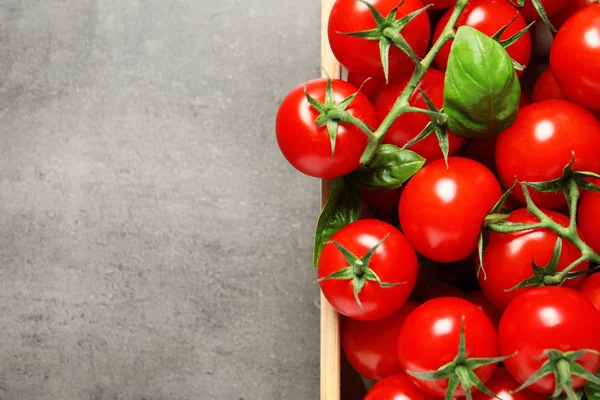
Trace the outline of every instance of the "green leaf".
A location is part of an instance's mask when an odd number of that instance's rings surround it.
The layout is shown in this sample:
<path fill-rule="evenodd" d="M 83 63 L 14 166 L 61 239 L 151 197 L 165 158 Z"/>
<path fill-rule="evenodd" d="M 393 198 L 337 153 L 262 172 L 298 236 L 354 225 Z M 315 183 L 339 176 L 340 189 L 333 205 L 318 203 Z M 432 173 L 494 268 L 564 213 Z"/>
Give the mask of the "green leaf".
<path fill-rule="evenodd" d="M 588 382 L 585 386 L 584 390 L 586 396 L 588 400 L 600 400 L 600 384 L 594 383 L 592 382 Z"/>
<path fill-rule="evenodd" d="M 452 46 L 445 78 L 444 101 L 444 112 L 449 116 L 448 127 L 453 133 L 460 136 L 471 138 L 487 137 L 499 133 L 512 125 L 518 113 L 520 96 L 520 85 L 510 57 L 502 45 L 475 29 L 467 26 L 460 26 Z"/>
<path fill-rule="evenodd" d="M 317 268 L 320 255 L 324 246 L 336 232 L 344 226 L 357 220 L 360 209 L 360 203 L 361 199 L 358 191 L 353 189 L 348 186 L 344 178 L 337 178 L 332 183 L 329 193 L 329 200 L 321 212 L 317 224 L 314 245 L 313 262 L 314 268 Z"/>

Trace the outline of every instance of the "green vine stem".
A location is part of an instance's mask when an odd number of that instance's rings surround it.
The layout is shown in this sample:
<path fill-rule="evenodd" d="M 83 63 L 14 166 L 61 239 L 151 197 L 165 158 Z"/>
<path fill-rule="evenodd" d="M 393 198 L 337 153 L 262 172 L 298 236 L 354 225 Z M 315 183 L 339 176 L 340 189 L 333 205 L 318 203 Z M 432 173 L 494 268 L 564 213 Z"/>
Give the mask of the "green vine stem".
<path fill-rule="evenodd" d="M 437 55 L 444 45 L 455 37 L 454 27 L 459 17 L 470 0 L 457 0 L 454 10 L 441 35 L 421 62 L 417 64 L 414 72 L 407 86 L 398 98 L 389 113 L 380 125 L 378 129 L 371 133 L 367 134 L 369 138 L 369 142 L 361 158 L 361 164 L 366 164 L 371 160 L 387 132 L 400 115 L 406 112 L 418 112 L 430 115 L 435 118 L 444 120 L 438 113 L 435 117 L 425 110 L 418 110 L 409 105 L 409 100 L 413 92 L 431 65 Z"/>

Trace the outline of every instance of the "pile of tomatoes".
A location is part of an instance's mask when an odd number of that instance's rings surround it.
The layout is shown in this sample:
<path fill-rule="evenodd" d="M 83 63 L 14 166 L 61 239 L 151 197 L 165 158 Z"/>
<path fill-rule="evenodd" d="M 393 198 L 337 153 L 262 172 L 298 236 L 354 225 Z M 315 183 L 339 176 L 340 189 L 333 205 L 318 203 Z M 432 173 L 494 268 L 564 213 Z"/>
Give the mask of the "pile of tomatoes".
<path fill-rule="evenodd" d="M 323 295 L 343 317 L 341 335 L 343 352 L 351 365 L 365 378 L 377 382 L 367 394 L 367 400 L 408 400 L 463 397 L 480 399 L 600 398 L 600 288 L 600 197 L 600 18 L 598 0 L 429 0 L 430 6 L 419 0 L 336 0 L 329 19 L 328 34 L 331 49 L 348 74 L 346 80 L 323 78 L 304 83 L 287 94 L 277 114 L 276 133 L 281 152 L 293 167 L 309 176 L 331 180 L 330 198 L 320 216 L 316 232 L 314 261 Z"/>

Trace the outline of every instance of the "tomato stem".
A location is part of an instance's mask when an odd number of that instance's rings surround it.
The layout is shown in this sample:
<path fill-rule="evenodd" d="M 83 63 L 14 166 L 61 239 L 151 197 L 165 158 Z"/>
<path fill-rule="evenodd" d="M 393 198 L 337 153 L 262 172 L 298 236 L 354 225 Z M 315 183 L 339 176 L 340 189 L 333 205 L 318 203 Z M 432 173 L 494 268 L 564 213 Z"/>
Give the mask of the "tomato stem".
<path fill-rule="evenodd" d="M 357 127 L 367 135 L 370 139 L 375 138 L 369 126 L 365 122 L 360 119 L 355 117 L 348 112 L 344 111 L 332 110 L 327 113 L 327 117 L 336 121 L 343 123 L 351 124 Z"/>
<path fill-rule="evenodd" d="M 370 139 L 368 144 L 361 158 L 361 164 L 366 164 L 371 160 L 387 132 L 398 117 L 412 108 L 409 104 L 409 99 L 416 87 L 432 64 L 434 59 L 445 44 L 455 37 L 454 27 L 459 17 L 466 6 L 469 0 L 457 0 L 455 7 L 442 33 L 428 53 L 415 68 L 415 70 L 408 84 L 396 101 L 391 110 Z"/>

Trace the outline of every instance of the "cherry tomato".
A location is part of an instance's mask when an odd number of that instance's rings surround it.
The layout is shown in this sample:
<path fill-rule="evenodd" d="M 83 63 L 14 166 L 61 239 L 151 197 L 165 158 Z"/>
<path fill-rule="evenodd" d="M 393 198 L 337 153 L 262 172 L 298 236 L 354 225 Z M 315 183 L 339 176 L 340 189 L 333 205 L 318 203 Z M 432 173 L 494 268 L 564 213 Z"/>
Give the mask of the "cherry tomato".
<path fill-rule="evenodd" d="M 600 173 L 600 124 L 591 112 L 570 102 L 559 100 L 550 100 L 532 104 L 521 109 L 514 124 L 499 135 L 496 145 L 496 160 L 497 170 L 504 187 L 511 187 L 516 179 L 520 181 L 537 182 L 553 180 L 562 176 L 564 167 L 571 161 L 573 151 L 575 156 L 574 170 Z M 531 197 L 540 208 L 558 208 L 567 205 L 563 193 L 540 193 L 530 189 Z M 516 185 L 511 195 L 525 205 L 525 200 L 520 185 Z"/>
<path fill-rule="evenodd" d="M 550 52 L 550 67 L 558 85 L 571 100 L 585 107 L 595 110 L 600 110 L 600 76 L 598 72 L 600 68 L 600 3 L 583 9 L 574 14 L 561 28 L 557 33 Z"/>
<path fill-rule="evenodd" d="M 577 290 L 581 293 L 596 306 L 596 308 L 600 310 L 600 273 L 594 273 L 585 279 L 583 285 Z"/>
<path fill-rule="evenodd" d="M 490 302 L 480 290 L 476 290 L 466 294 L 463 298 L 468 301 L 474 304 L 484 312 L 487 317 L 488 317 L 495 327 L 497 327 L 499 323 L 501 315 L 500 311 Z"/>
<path fill-rule="evenodd" d="M 365 134 L 353 125 L 341 123 L 338 127 L 334 154 L 332 158 L 330 138 L 327 127 L 318 127 L 316 123 L 319 112 L 307 102 L 304 92 L 304 85 L 299 85 L 285 97 L 279 108 L 276 121 L 276 133 L 278 144 L 284 156 L 293 167 L 306 175 L 322 178 L 332 178 L 341 176 L 351 172 L 359 166 L 361 156 L 367 144 L 367 138 Z M 373 107 L 365 96 L 359 93 L 346 110 L 352 115 L 364 121 L 368 126 L 376 126 L 376 115 Z M 341 80 L 332 80 L 332 86 L 336 102 L 339 102 L 356 92 L 357 88 Z M 320 102 L 325 102 L 326 80 L 318 79 L 306 82 L 306 91 L 314 98 Z"/>
<path fill-rule="evenodd" d="M 433 400 L 435 399 L 417 388 L 407 376 L 403 374 L 399 374 L 387 378 L 374 385 L 365 398 L 365 400 Z"/>
<path fill-rule="evenodd" d="M 443 281 L 437 279 L 430 287 L 426 289 L 421 298 L 423 302 L 425 302 L 436 298 L 447 297 L 455 297 L 459 298 L 463 297 L 464 293 L 462 290 Z"/>
<path fill-rule="evenodd" d="M 492 232 L 484 252 L 483 262 L 484 270 L 479 273 L 479 283 L 484 294 L 495 307 L 502 310 L 516 297 L 530 288 L 522 288 L 510 291 L 508 290 L 519 283 L 533 276 L 532 262 L 545 267 L 550 260 L 557 240 L 557 234 L 546 229 L 535 229 L 526 231 L 504 234 Z M 581 256 L 580 250 L 563 238 L 562 243 L 562 250 L 557 269 L 561 271 Z M 511 213 L 507 219 L 508 221 L 529 224 L 536 223 L 540 221 L 525 209 L 519 209 Z M 566 228 L 569 224 L 569 219 L 565 216 L 556 212 L 544 211 L 553 220 Z M 563 286 L 577 289 L 583 282 L 584 277 L 564 281 Z M 580 271 L 588 268 L 589 263 L 585 262 L 575 267 L 573 271 Z"/>
<path fill-rule="evenodd" d="M 405 113 L 394 122 L 384 137 L 384 142 L 402 147 L 421 132 L 430 121 L 429 116 L 417 113 Z M 390 84 L 381 91 L 375 103 L 376 112 L 380 123 L 385 119 L 398 97 L 404 90 L 408 83 L 408 79 L 401 79 Z M 437 108 L 443 107 L 444 74 L 434 69 L 429 69 L 418 85 L 434 103 Z M 432 134 L 408 148 L 414 151 L 429 161 L 443 157 L 436 135 Z M 420 92 L 415 88 L 409 100 L 410 106 L 427 109 L 427 105 Z M 462 137 L 458 137 L 449 132 L 448 136 L 449 142 L 449 154 L 456 152 L 466 140 Z"/>
<path fill-rule="evenodd" d="M 457 28 L 464 25 L 470 26 L 491 37 L 517 16 L 516 20 L 508 27 L 501 37 L 502 40 L 509 38 L 527 26 L 525 20 L 518 13 L 514 7 L 507 3 L 507 0 L 471 0 L 468 4 L 455 25 Z M 526 67 L 529 61 L 531 53 L 531 39 L 528 31 L 515 43 L 506 49 L 511 58 Z M 445 71 L 446 69 L 450 52 L 451 43 L 447 43 L 438 54 L 435 59 L 435 64 L 439 70 Z M 448 10 L 439 22 L 435 31 L 433 41 L 438 39 L 451 16 L 452 10 Z M 522 71 L 516 71 L 518 76 L 522 76 Z"/>
<path fill-rule="evenodd" d="M 455 5 L 456 1 L 457 0 L 428 0 L 424 3 L 429 4 L 431 4 L 430 10 L 442 10 L 451 8 L 453 9 Z"/>
<path fill-rule="evenodd" d="M 355 274 L 353 279 L 328 279 L 320 281 L 322 292 L 336 310 L 349 318 L 361 320 L 374 320 L 387 317 L 400 308 L 408 298 L 417 278 L 417 261 L 416 254 L 402 234 L 390 224 L 376 220 L 359 220 L 344 227 L 334 234 L 323 249 L 318 264 L 318 275 L 320 279 L 348 267 L 349 263 L 333 242 L 342 246 L 356 257 L 361 258 L 382 240 L 386 238 L 377 248 L 367 265 L 353 264 Z M 365 278 L 366 267 L 372 270 L 383 282 L 393 284 L 402 283 L 396 286 L 382 288 L 375 280 L 366 280 L 358 296 L 362 306 L 357 301 L 354 295 L 355 281 Z"/>
<path fill-rule="evenodd" d="M 371 190 L 361 189 L 362 198 L 366 203 L 367 207 L 376 219 L 380 219 L 390 223 L 397 221 L 397 212 L 399 200 L 402 192 L 403 186 L 397 189 L 389 191 L 381 190 Z"/>
<path fill-rule="evenodd" d="M 507 371 L 505 368 L 498 368 L 490 380 L 485 384 L 499 399 L 506 400 L 548 400 L 545 396 L 525 389 L 515 393 L 513 393 L 520 385 Z M 495 398 L 477 390 L 473 395 L 473 400 L 496 400 Z"/>
<path fill-rule="evenodd" d="M 505 367 L 518 382 L 523 383 L 537 371 L 548 358 L 544 351 L 553 349 L 565 352 L 586 349 L 600 351 L 600 312 L 580 293 L 568 288 L 548 286 L 533 288 L 514 299 L 505 310 L 501 319 L 498 332 L 498 339 L 501 356 L 515 355 L 504 361 Z M 541 393 L 552 394 L 555 388 L 555 377 L 550 373 L 534 383 L 528 389 Z M 600 368 L 600 355 L 587 352 L 576 361 L 593 374 Z M 572 375 L 574 389 L 580 388 L 587 382 L 583 379 Z"/>
<path fill-rule="evenodd" d="M 348 72 L 348 82 L 357 88 L 361 88 L 361 92 L 372 102 L 374 102 L 380 90 L 385 86 L 385 82 L 374 79 L 370 79 L 352 72 Z"/>
<path fill-rule="evenodd" d="M 344 320 L 341 331 L 341 343 L 345 356 L 354 369 L 363 376 L 374 381 L 378 381 L 399 373 L 403 372 L 397 357 L 397 342 L 400 329 L 408 315 L 418 307 L 419 303 L 409 301 L 389 317 L 375 321 L 360 321 L 348 319 Z"/>
<path fill-rule="evenodd" d="M 566 3 L 574 0 L 541 0 L 541 3 L 548 17 L 552 16 L 561 10 Z M 538 12 L 535 8 L 533 4 L 532 0 L 526 0 L 523 8 L 519 8 L 521 15 L 528 21 L 540 20 L 541 18 Z M 516 0 L 506 0 L 512 4 L 516 4 Z"/>
<path fill-rule="evenodd" d="M 374 29 L 376 25 L 373 17 L 367 6 L 360 2 L 353 0 L 337 0 L 334 4 L 329 18 L 328 29 L 328 36 L 332 51 L 336 57 L 345 68 L 354 73 L 375 78 L 383 81 L 385 77 L 380 55 L 379 41 L 348 36 L 341 34 Z M 427 49 L 430 37 L 429 19 L 427 13 L 423 12 L 403 28 L 400 33 L 418 56 L 422 57 Z M 397 13 L 397 20 L 414 11 L 420 9 L 424 6 L 421 0 L 406 0 L 402 3 L 395 0 L 368 0 L 385 18 L 394 7 L 399 6 Z M 414 64 L 400 49 L 392 45 L 389 51 L 389 78 L 410 74 L 414 69 Z"/>
<path fill-rule="evenodd" d="M 421 169 L 406 185 L 400 199 L 399 210 L 401 227 L 411 245 L 423 256 L 438 262 L 453 262 L 465 258 L 476 249 L 480 231 L 485 217 L 501 197 L 500 186 L 492 173 L 482 165 L 472 160 L 458 157 L 449 157 L 447 169 L 443 159 L 433 161 Z"/>
<path fill-rule="evenodd" d="M 595 252 L 600 253 L 600 193 L 596 192 L 586 191 L 583 194 L 578 210 L 578 223 L 587 243 Z M 596 180 L 595 184 L 600 186 L 600 180 Z"/>
<path fill-rule="evenodd" d="M 464 317 L 466 352 L 467 358 L 492 358 L 498 355 L 496 332 L 493 325 L 483 312 L 477 306 L 463 299 L 446 297 L 434 299 L 423 304 L 410 314 L 401 328 L 398 340 L 398 353 L 401 365 L 405 370 L 418 373 L 434 371 L 453 361 L 457 354 L 462 322 Z M 411 380 L 421 389 L 432 395 L 444 397 L 448 386 L 448 379 L 427 381 L 410 376 Z M 496 365 L 493 364 L 476 368 L 474 372 L 484 384 L 494 373 Z M 465 395 L 464 391 L 460 385 L 455 394 L 457 397 Z"/>
<path fill-rule="evenodd" d="M 561 9 L 561 10 L 552 16 L 551 21 L 555 28 L 557 29 L 561 28 L 564 23 L 574 14 L 578 11 L 586 7 L 596 4 L 598 4 L 598 0 L 569 0 L 565 2 L 565 5 Z"/>
<path fill-rule="evenodd" d="M 560 100 L 568 100 L 568 99 L 562 90 L 561 90 L 553 76 L 549 67 L 541 74 L 536 83 L 534 87 L 533 94 L 533 102 L 537 103 L 542 101 L 555 99 Z"/>

